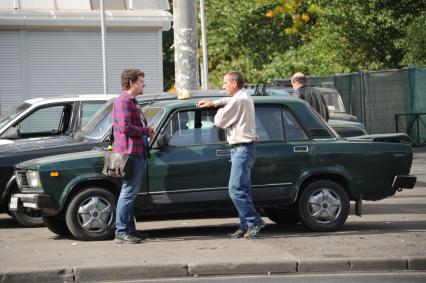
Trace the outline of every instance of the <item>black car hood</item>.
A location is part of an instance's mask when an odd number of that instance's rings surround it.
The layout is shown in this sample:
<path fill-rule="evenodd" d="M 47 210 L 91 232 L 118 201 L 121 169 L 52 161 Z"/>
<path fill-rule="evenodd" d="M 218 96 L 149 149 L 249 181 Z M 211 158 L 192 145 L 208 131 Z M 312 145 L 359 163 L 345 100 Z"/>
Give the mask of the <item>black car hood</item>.
<path fill-rule="evenodd" d="M 14 140 L 0 141 L 0 154 L 7 153 L 37 149 L 49 147 L 58 146 L 75 142 L 74 139 L 68 136 L 60 136 L 62 137 L 38 138 L 34 138 Z"/>

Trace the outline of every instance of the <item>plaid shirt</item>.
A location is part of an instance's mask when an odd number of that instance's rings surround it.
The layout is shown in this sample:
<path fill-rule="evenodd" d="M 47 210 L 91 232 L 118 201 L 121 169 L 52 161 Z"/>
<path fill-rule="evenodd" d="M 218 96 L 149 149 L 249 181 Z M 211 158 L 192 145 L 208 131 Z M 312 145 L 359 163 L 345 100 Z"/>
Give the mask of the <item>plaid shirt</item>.
<path fill-rule="evenodd" d="M 120 96 L 116 98 L 114 102 L 112 115 L 114 134 L 114 146 L 113 148 L 115 152 L 121 152 L 135 155 L 139 157 L 143 157 L 143 144 L 142 135 L 149 135 L 149 128 L 146 127 L 147 123 L 140 110 L 136 99 L 131 97 L 127 92 L 123 92 Z M 143 122 L 145 126 L 144 128 Z"/>

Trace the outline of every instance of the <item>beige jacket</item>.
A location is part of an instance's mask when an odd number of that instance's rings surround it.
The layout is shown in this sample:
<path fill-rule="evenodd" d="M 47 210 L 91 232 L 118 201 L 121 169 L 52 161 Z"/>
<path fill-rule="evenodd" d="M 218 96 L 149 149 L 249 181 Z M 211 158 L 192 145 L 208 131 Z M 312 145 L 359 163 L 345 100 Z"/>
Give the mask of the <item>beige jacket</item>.
<path fill-rule="evenodd" d="M 248 143 L 257 140 L 255 125 L 255 111 L 253 98 L 243 90 L 239 90 L 235 95 L 217 100 L 213 102 L 215 106 L 224 105 L 224 107 L 218 110 L 214 120 L 216 126 L 227 130 L 227 140 L 229 144 Z"/>

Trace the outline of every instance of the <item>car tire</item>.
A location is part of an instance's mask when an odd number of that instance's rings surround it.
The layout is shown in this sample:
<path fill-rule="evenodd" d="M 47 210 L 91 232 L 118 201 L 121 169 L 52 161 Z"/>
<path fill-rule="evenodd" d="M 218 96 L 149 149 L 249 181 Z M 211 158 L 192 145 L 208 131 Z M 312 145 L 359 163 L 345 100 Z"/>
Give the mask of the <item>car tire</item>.
<path fill-rule="evenodd" d="M 9 210 L 9 214 L 21 225 L 25 227 L 36 227 L 43 226 L 43 220 L 41 216 L 41 212 L 36 211 L 32 209 L 23 207 L 21 203 L 20 203 L 17 210 Z M 11 191 L 11 193 L 8 200 L 8 204 L 9 206 L 11 194 L 20 193 L 19 192 L 17 185 L 15 184 Z"/>
<path fill-rule="evenodd" d="M 264 208 L 265 212 L 268 218 L 272 221 L 280 225 L 287 225 L 285 226 L 298 224 L 300 221 L 296 209 L 273 208 L 272 208 Z"/>
<path fill-rule="evenodd" d="M 69 236 L 72 234 L 71 233 L 66 224 L 65 219 L 64 217 L 54 216 L 44 216 L 42 218 L 45 225 L 50 231 L 58 235 L 59 236 Z"/>
<path fill-rule="evenodd" d="M 350 204 L 347 193 L 341 185 L 331 180 L 319 180 L 311 183 L 304 187 L 300 195 L 297 203 L 299 216 L 302 223 L 311 230 L 321 232 L 328 232 L 335 231 L 341 227 L 345 222 L 349 214 Z"/>
<path fill-rule="evenodd" d="M 66 222 L 69 229 L 73 236 L 82 241 L 91 241 L 111 239 L 114 235 L 116 206 L 117 200 L 116 196 L 111 192 L 102 188 L 90 188 L 84 188 L 72 198 L 66 210 Z"/>

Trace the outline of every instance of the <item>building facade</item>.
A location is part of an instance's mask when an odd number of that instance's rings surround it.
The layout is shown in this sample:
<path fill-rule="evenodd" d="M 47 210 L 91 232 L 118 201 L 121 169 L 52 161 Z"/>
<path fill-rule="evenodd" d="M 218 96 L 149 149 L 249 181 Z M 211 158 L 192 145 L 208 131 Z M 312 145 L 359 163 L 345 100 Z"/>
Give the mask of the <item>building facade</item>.
<path fill-rule="evenodd" d="M 100 7 L 100 0 L 1 0 L 0 5 L 0 113 L 4 113 L 24 100 L 35 97 L 71 94 L 88 94 L 103 93 L 103 74 Z M 146 73 L 146 92 L 161 91 L 163 87 L 162 32 L 171 29 L 172 16 L 169 11 L 168 0 L 104 0 L 106 35 L 107 84 L 109 93 L 117 93 L 121 91 L 119 78 L 123 68 L 140 68 Z"/>

